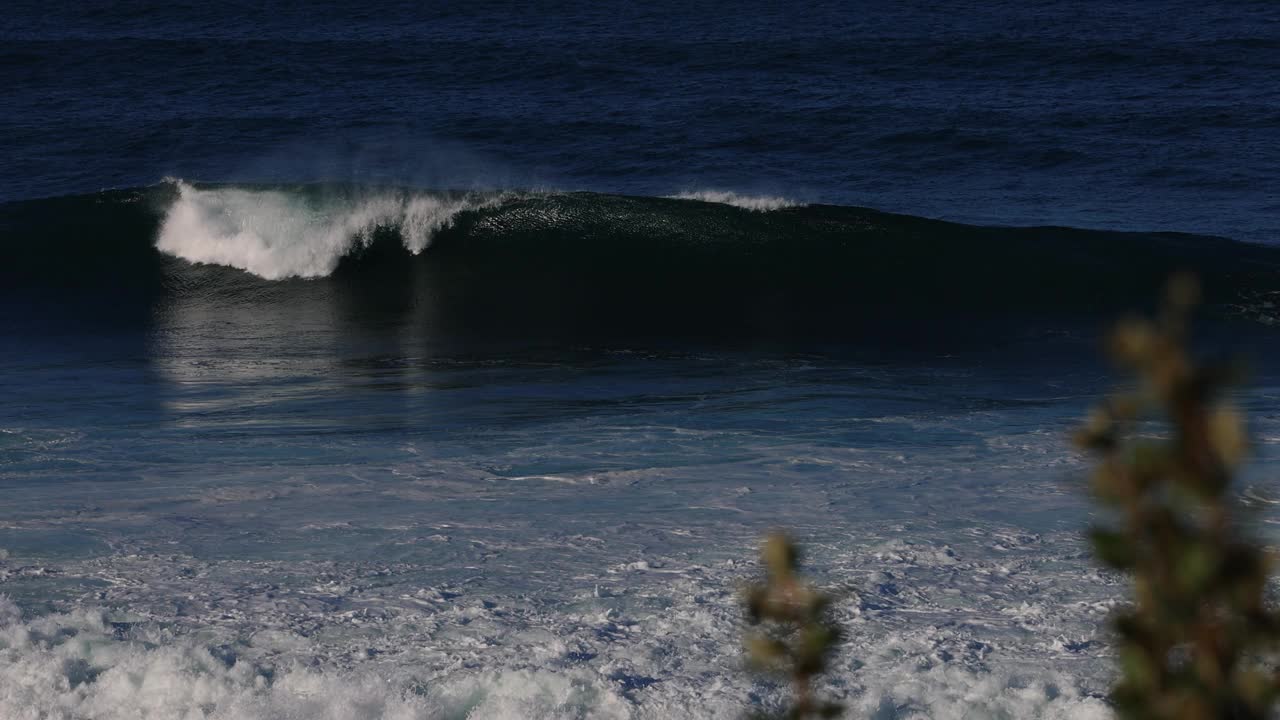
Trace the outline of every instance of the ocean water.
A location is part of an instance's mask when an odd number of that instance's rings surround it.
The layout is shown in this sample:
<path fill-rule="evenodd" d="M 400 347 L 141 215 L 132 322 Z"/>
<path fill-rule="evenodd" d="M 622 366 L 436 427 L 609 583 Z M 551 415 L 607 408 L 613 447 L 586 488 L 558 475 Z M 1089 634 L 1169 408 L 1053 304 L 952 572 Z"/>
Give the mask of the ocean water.
<path fill-rule="evenodd" d="M 1200 347 L 1252 357 L 1253 377 L 1238 399 L 1250 415 L 1255 457 L 1237 489 L 1264 540 L 1275 542 L 1280 402 L 1280 234 L 1280 12 L 1272 2 L 1093 1 L 1084 3 L 632 4 L 220 4 L 9 5 L 0 32 L 0 434 L 0 719 L 706 718 L 777 706 L 786 689 L 742 669 L 740 586 L 755 574 L 759 537 L 785 527 L 805 546 L 808 572 L 838 598 L 834 612 L 848 633 L 823 690 L 867 718 L 1107 718 L 1112 659 L 1104 623 L 1127 587 L 1092 561 L 1080 532 L 1095 516 L 1084 487 L 1089 464 L 1066 441 L 1076 423 L 1119 379 L 1098 352 L 1101 333 L 1121 313 L 1149 309 L 1169 272 L 1192 269 L 1203 279 Z"/>

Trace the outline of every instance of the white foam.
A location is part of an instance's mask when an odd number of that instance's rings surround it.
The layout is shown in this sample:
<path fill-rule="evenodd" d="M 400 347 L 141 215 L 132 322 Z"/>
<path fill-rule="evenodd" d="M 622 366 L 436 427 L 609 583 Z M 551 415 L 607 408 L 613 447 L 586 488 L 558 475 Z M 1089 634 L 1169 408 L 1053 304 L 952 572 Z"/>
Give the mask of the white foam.
<path fill-rule="evenodd" d="M 1058 474 L 1036 475 L 1061 441 L 1041 430 L 1067 414 L 1034 407 L 893 415 L 881 426 L 862 419 L 799 422 L 799 432 L 767 432 L 676 414 L 665 404 L 629 410 L 634 420 L 571 413 L 463 439 L 420 435 L 321 441 L 335 464 L 273 464 L 278 454 L 312 453 L 310 441 L 283 447 L 276 435 L 227 442 L 218 417 L 168 441 L 201 451 L 186 470 L 132 483 L 82 483 L 73 512 L 54 502 L 46 479 L 60 464 L 19 471 L 24 490 L 6 499 L 4 543 L 20 561 L 0 562 L 0 586 L 21 603 L 0 602 L 0 718 L 352 718 L 711 718 L 771 709 L 787 690 L 744 674 L 741 659 L 742 611 L 735 591 L 755 570 L 752 558 L 765 522 L 799 529 L 814 577 L 836 595 L 832 611 L 847 634 L 822 695 L 846 702 L 850 718 L 1095 718 L 1109 715 L 1101 696 L 1114 678 L 1105 619 L 1128 589 L 1122 577 L 1097 571 L 1080 536 L 1085 498 L 1064 491 Z M 446 401 L 436 389 L 414 412 L 452 411 L 493 373 L 491 360 L 433 370 L 464 393 Z M 697 397 L 699 414 L 743 403 L 741 393 L 720 393 L 720 373 L 705 386 L 656 381 L 654 395 Z M 41 454 L 92 462 L 102 446 L 77 442 Z M 824 385 L 796 382 L 769 403 L 830 391 Z M 148 621 L 110 626 L 96 604 Z M 873 430 L 888 440 L 847 447 Z M 57 557 L 33 556 L 45 544 Z"/>
<path fill-rule="evenodd" d="M 102 611 L 83 610 L 53 615 L 24 623 L 15 604 L 0 595 L 0 716 L 10 720 L 65 718 L 93 720 L 184 718 L 216 718 L 224 720 L 411 720 L 442 717 L 537 718 L 581 717 L 588 708 L 591 717 L 628 717 L 628 703 L 603 681 L 546 672 L 517 671 L 471 676 L 455 682 L 432 683 L 415 692 L 405 674 L 307 667 L 294 661 L 275 668 L 214 651 L 191 638 L 173 638 L 154 632 L 141 638 L 121 638 Z"/>
<path fill-rule="evenodd" d="M 20 622 L 22 617 L 22 613 L 20 609 L 10 598 L 4 595 L 0 595 L 0 629 Z"/>
<path fill-rule="evenodd" d="M 129 613 L 126 617 L 84 603 L 43 617 L 38 602 L 25 615 L 16 604 L 0 596 L 0 719 L 73 718 L 100 720 L 200 717 L 221 720 L 416 720 L 420 718 L 702 718 L 739 716 L 756 702 L 761 710 L 775 707 L 787 690 L 744 673 L 740 658 L 741 612 L 734 588 L 750 570 L 734 562 L 692 565 L 679 556 L 650 553 L 632 562 L 616 561 L 599 574 L 566 570 L 552 594 L 502 591 L 479 576 L 428 587 L 418 566 L 336 562 L 207 560 L 182 555 L 122 555 L 58 564 L 60 577 L 98 577 L 97 599 Z M 824 546 L 835 584 L 853 589 L 832 608 L 849 639 L 836 658 L 822 695 L 846 702 L 850 716 L 888 719 L 985 717 L 1093 720 L 1111 716 L 1100 694 L 1111 668 L 1098 629 L 1110 606 L 1094 607 L 1109 591 L 1043 570 L 1042 563 L 1060 563 L 1061 542 L 1023 542 L 996 560 L 978 555 L 984 540 L 958 549 L 940 541 L 888 539 L 874 546 Z M 598 559 L 617 556 L 606 541 L 588 543 L 561 537 L 550 551 L 563 560 L 569 547 Z M 431 565 L 472 565 L 441 546 Z M 958 575 L 974 588 L 966 595 L 952 595 Z M 478 552 L 529 550 L 494 542 Z M 735 546 L 723 554 L 743 558 L 749 550 Z M 469 536 L 461 526 L 445 546 Z M 986 540 L 1008 534 L 976 530 Z M 531 566 L 552 566 L 546 555 Z"/>
<path fill-rule="evenodd" d="M 901 672 L 882 677 L 884 684 L 851 705 L 850 717 L 871 717 L 886 720 L 963 720 L 967 718 L 1041 718 L 1047 720 L 1107 720 L 1114 717 L 1106 702 L 1098 697 L 1083 695 L 1060 676 L 1023 677 L 1010 673 L 976 673 L 960 668 L 938 666 L 924 671 L 911 667 L 904 667 Z"/>
<path fill-rule="evenodd" d="M 344 667 L 296 651 L 295 643 L 272 645 L 262 660 L 239 655 L 259 648 L 225 643 L 218 633 L 179 634 L 141 622 L 123 631 L 102 610 L 82 609 L 25 620 L 15 604 L 0 595 L 0 716 L 10 720 L 61 718 L 96 720 L 208 718 L 223 720 L 415 720 L 431 718 L 682 718 L 731 717 L 747 709 L 749 692 L 776 699 L 778 690 L 749 682 L 734 661 L 736 628 L 713 615 L 680 609 L 669 621 L 650 620 L 638 643 L 627 640 L 602 667 L 466 669 L 467 664 L 484 664 L 487 653 L 505 654 L 486 642 L 476 646 L 467 663 L 449 662 L 447 669 L 359 660 Z M 1071 677 L 1052 672 L 985 671 L 926 659 L 929 646 L 940 641 L 936 632 L 885 637 L 875 649 L 861 647 L 867 666 L 843 683 L 846 689 L 826 688 L 824 694 L 845 697 L 852 716 L 886 718 L 952 718 L 975 717 L 1103 719 L 1112 716 L 1102 699 L 1077 690 Z M 657 678 L 642 677 L 674 650 L 685 656 L 680 678 L 657 672 Z M 543 631 L 523 640 L 535 647 L 555 638 Z M 698 635 L 701 641 L 672 648 L 664 641 Z M 643 690 L 627 689 L 627 675 L 643 680 Z M 654 633 L 665 642 L 655 645 L 643 635 Z M 427 645 L 423 660 L 439 651 Z"/>
<path fill-rule="evenodd" d="M 356 247 L 371 241 L 373 232 L 380 228 L 398 228 L 406 248 L 416 254 L 427 248 L 436 232 L 450 226 L 459 213 L 499 202 L 500 196 L 471 194 L 455 196 L 386 191 L 357 199 L 341 198 L 317 204 L 300 195 L 271 190 L 232 188 L 199 188 L 175 179 L 178 195 L 163 221 L 156 247 L 163 252 L 192 262 L 236 267 L 267 279 L 322 277 L 331 273 L 344 255 Z"/>
<path fill-rule="evenodd" d="M 682 192 L 668 197 L 672 199 L 690 200 L 703 202 L 725 204 L 747 210 L 759 212 L 766 212 L 801 205 L 795 201 L 779 196 L 757 196 L 740 194 L 730 191 L 705 190 Z"/>

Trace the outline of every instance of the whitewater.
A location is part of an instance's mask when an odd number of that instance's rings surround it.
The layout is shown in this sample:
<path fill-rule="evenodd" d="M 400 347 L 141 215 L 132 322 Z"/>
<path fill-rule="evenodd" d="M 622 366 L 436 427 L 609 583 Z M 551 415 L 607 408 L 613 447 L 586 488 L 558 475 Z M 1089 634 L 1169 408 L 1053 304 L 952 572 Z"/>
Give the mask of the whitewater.
<path fill-rule="evenodd" d="M 378 228 L 395 228 L 401 233 L 406 249 L 417 255 L 428 247 L 435 232 L 450 225 L 457 213 L 501 203 L 502 196 L 463 195 L 455 197 L 418 193 L 380 193 L 315 208 L 296 195 L 278 191 L 237 189 L 197 189 L 180 180 L 172 179 L 179 195 L 166 215 L 157 240 L 158 250 L 195 263 L 205 263 L 237 268 L 271 280 L 292 277 L 318 277 L 330 274 L 343 256 L 362 244 L 368 244 Z"/>
<path fill-rule="evenodd" d="M 997 520 L 954 525 L 926 497 L 897 498 L 902 485 L 937 476 L 936 493 L 949 486 L 1024 505 L 1054 482 L 1026 482 L 1024 474 L 1067 458 L 1061 438 L 1046 432 L 992 432 L 1010 417 L 967 413 L 942 421 L 916 416 L 870 416 L 854 421 L 868 431 L 969 433 L 980 446 L 946 451 L 826 447 L 826 439 L 708 427 L 651 405 L 641 414 L 668 418 L 653 426 L 616 417 L 613 427 L 586 416 L 492 439 L 466 456 L 415 442 L 373 461 L 299 474 L 254 472 L 246 463 L 280 441 L 267 438 L 213 453 L 192 435 L 185 450 L 211 460 L 168 479 L 161 499 L 150 482 L 80 496 L 81 512 L 50 509 L 49 491 L 37 492 L 10 511 L 6 527 L 20 543 L 0 565 L 0 577 L 24 607 L 65 607 L 51 612 L 0 603 L 0 709 L 5 717 L 426 718 L 735 717 L 755 702 L 775 703 L 786 691 L 745 672 L 739 654 L 743 627 L 737 588 L 757 571 L 753 558 L 758 533 L 779 522 L 805 537 L 819 582 L 839 594 L 837 617 L 851 636 L 835 664 L 829 691 L 849 701 L 856 714 L 875 717 L 1105 717 L 1106 654 L 1098 630 L 1122 585 L 1094 570 L 1074 529 L 1032 534 Z M 972 478 L 976 454 L 995 456 L 996 483 Z M 707 445 L 735 448 L 736 463 L 688 455 Z M 643 467 L 658 457 L 674 458 L 664 444 L 688 447 L 680 466 Z M 342 454 L 367 455 L 379 442 L 342 440 Z M 952 518 L 978 509 L 958 495 L 935 502 L 963 509 Z M 77 455 L 46 441 L 46 452 L 66 459 Z M 214 411 L 189 407 L 190 420 Z"/>
<path fill-rule="evenodd" d="M 1097 570 L 1079 531 L 1088 522 L 1087 463 L 1067 446 L 1071 426 L 1109 386 L 1105 373 L 1025 364 L 1012 358 L 965 354 L 894 366 L 847 357 L 718 351 L 658 352 L 640 347 L 578 350 L 576 356 L 421 356 L 413 319 L 356 328 L 329 314 L 326 326 L 272 297 L 215 312 L 199 295 L 168 300 L 146 333 L 146 353 L 105 341 L 73 351 L 42 345 L 39 368 L 22 362 L 30 347 L 0 355 L 26 382 L 4 386 L 12 407 L 42 408 L 0 421 L 5 507 L 0 537 L 0 718 L 336 718 L 721 718 L 782 701 L 786 688 L 744 670 L 739 587 L 757 573 L 756 543 L 772 527 L 788 527 L 805 546 L 813 578 L 837 596 L 836 617 L 848 634 L 824 689 L 860 716 L 880 718 L 1105 718 L 1111 660 L 1103 623 L 1126 590 L 1122 579 Z M 1267 410 L 1280 390 L 1267 379 L 1245 405 L 1257 420 L 1263 469 L 1280 434 L 1280 420 Z M 1270 481 L 1256 471 L 1246 486 L 1255 497 L 1270 497 Z M 1034 336 L 1023 349 L 1034 354 L 1063 340 Z"/>

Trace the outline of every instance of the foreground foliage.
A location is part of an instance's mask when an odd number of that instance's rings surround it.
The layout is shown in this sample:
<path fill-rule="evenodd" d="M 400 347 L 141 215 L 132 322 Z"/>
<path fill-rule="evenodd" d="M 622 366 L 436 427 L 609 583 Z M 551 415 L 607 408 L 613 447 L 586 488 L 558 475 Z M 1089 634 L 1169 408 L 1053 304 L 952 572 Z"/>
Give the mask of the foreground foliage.
<path fill-rule="evenodd" d="M 1272 558 L 1242 529 L 1231 488 L 1233 476 L 1248 452 L 1244 420 L 1225 395 L 1240 373 L 1231 365 L 1197 364 L 1187 349 L 1188 315 L 1198 301 L 1198 287 L 1191 277 L 1179 276 L 1170 281 L 1162 311 L 1157 319 L 1131 319 L 1118 324 L 1109 341 L 1114 358 L 1137 378 L 1136 390 L 1110 397 L 1094 410 L 1076 442 L 1099 457 L 1091 490 L 1113 516 L 1112 523 L 1093 528 L 1090 535 L 1095 554 L 1105 565 L 1133 576 L 1134 602 L 1114 617 L 1120 676 L 1110 695 L 1120 717 L 1136 720 L 1263 720 L 1280 697 L 1280 676 L 1273 654 L 1280 639 L 1280 615 L 1266 606 L 1265 593 Z M 836 717 L 843 707 L 814 698 L 813 679 L 823 673 L 839 633 L 824 615 L 829 600 L 798 577 L 796 547 L 783 535 L 772 535 L 763 544 L 766 579 L 746 593 L 749 620 L 772 626 L 772 632 L 747 637 L 748 657 L 756 665 L 790 677 L 794 697 L 783 718 Z"/>
<path fill-rule="evenodd" d="M 1111 693 L 1121 717 L 1151 719 L 1265 718 L 1277 696 L 1277 672 L 1261 661 L 1280 635 L 1280 618 L 1263 604 L 1270 558 L 1242 531 L 1230 490 L 1233 474 L 1247 453 L 1242 417 L 1223 396 L 1237 374 L 1231 367 L 1197 364 L 1186 350 L 1187 315 L 1197 300 L 1197 287 L 1190 278 L 1180 277 L 1171 282 L 1162 314 L 1155 320 L 1134 319 L 1119 324 L 1111 339 L 1111 353 L 1140 381 L 1136 391 L 1112 397 L 1094 412 L 1076 440 L 1100 458 L 1091 486 L 1099 500 L 1114 511 L 1114 522 L 1091 531 L 1094 553 L 1108 566 L 1133 576 L 1133 604 L 1114 618 L 1121 677 Z"/>
<path fill-rule="evenodd" d="M 798 573 L 799 554 L 795 545 L 785 535 L 773 534 L 766 539 L 762 547 L 762 559 L 766 572 L 764 581 L 749 588 L 746 594 L 747 617 L 754 624 L 764 625 L 764 629 L 747 637 L 748 659 L 755 667 L 789 677 L 792 689 L 792 704 L 780 717 L 795 719 L 815 717 L 830 718 L 840 714 L 843 706 L 815 698 L 812 681 L 826 670 L 827 660 L 839 638 L 839 628 L 826 618 L 829 598 L 812 587 Z"/>

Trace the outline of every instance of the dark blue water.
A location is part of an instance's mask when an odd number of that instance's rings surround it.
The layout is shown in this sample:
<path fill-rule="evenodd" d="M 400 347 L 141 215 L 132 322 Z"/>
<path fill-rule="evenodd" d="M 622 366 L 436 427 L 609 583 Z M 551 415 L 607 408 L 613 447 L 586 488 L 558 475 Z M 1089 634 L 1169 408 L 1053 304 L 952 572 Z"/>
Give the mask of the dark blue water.
<path fill-rule="evenodd" d="M 709 188 L 736 189 L 974 222 L 1196 232 L 1256 241 L 1276 239 L 1280 128 L 1280 10 L 1270 1 L 911 2 L 763 4 L 712 3 L 379 3 L 365 5 L 139 2 L 81 5 L 9 4 L 0 33 L 0 135 L 5 157 L 0 199 L 24 199 L 149 184 L 168 174 L 195 180 L 280 180 L 405 181 L 428 186 L 534 186 L 654 195 Z"/>
<path fill-rule="evenodd" d="M 1250 417 L 1256 457 L 1237 487 L 1273 538 L 1280 415 L 1280 192 L 1280 6 L 1273 2 L 1139 1 L 932 3 L 910 1 L 831 4 L 225 3 L 9 4 L 0 34 L 0 717 L 399 720 L 437 718 L 704 718 L 776 707 L 785 690 L 742 671 L 738 596 L 760 535 L 781 525 L 799 536 L 848 636 L 823 689 L 861 717 L 1106 718 L 1112 656 L 1102 622 L 1126 584 L 1096 568 L 1080 535 L 1094 512 L 1085 489 L 1089 460 L 1070 449 L 1068 433 L 1117 380 L 1097 342 L 1116 316 L 1151 307 L 1171 272 L 1194 271 L 1204 287 L 1197 347 L 1246 352 L 1256 372 L 1238 400 Z"/>

